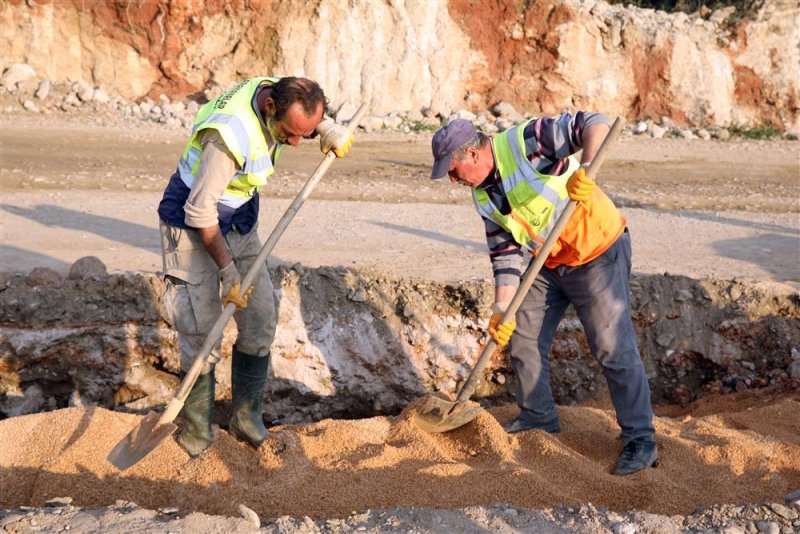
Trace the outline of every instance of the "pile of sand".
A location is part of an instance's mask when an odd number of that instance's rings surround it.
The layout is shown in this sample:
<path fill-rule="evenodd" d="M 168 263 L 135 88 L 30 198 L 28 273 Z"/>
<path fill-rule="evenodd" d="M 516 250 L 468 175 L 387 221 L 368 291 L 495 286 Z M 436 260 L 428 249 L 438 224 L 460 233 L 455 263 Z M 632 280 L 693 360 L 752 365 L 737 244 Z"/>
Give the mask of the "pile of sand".
<path fill-rule="evenodd" d="M 656 422 L 662 465 L 624 478 L 610 474 L 621 448 L 613 412 L 595 407 L 559 407 L 563 430 L 558 436 L 535 431 L 509 436 L 500 425 L 514 417 L 517 408 L 508 406 L 481 413 L 473 423 L 445 434 L 428 434 L 418 429 L 411 420 L 415 405 L 396 418 L 380 417 L 361 420 L 326 420 L 311 425 L 273 427 L 269 438 L 257 451 L 218 429 L 214 445 L 203 457 L 193 460 L 170 438 L 139 463 L 122 473 L 106 461 L 107 453 L 141 420 L 138 416 L 99 409 L 72 408 L 0 421 L 0 507 L 39 506 L 52 497 L 71 496 L 76 506 L 106 506 L 121 498 L 152 509 L 168 506 L 211 514 L 238 515 L 237 506 L 241 502 L 265 518 L 283 515 L 340 518 L 354 511 L 390 507 L 454 507 L 501 502 L 529 508 L 541 508 L 586 501 L 617 511 L 636 509 L 667 515 L 691 513 L 696 507 L 720 503 L 782 502 L 784 495 L 800 488 L 800 397 L 795 395 L 768 403 L 752 402 L 740 411 L 674 418 L 658 417 Z"/>

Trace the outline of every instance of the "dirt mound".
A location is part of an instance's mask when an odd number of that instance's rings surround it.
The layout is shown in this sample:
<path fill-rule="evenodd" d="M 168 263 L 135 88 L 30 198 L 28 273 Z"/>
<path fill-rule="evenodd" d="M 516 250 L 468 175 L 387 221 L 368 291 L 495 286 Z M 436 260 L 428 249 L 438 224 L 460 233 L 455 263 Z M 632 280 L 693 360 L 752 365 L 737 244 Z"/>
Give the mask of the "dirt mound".
<path fill-rule="evenodd" d="M 267 441 L 256 451 L 218 429 L 214 445 L 203 457 L 193 460 L 170 438 L 155 451 L 123 474 L 106 461 L 106 454 L 140 420 L 138 416 L 97 409 L 74 408 L 0 420 L 0 507 L 39 505 L 52 498 L 70 494 L 78 506 L 106 506 L 125 499 L 156 510 L 167 502 L 189 511 L 238 516 L 237 506 L 242 503 L 264 517 L 284 516 L 345 517 L 355 510 L 396 507 L 455 507 L 503 502 L 522 507 L 539 508 L 586 501 L 617 511 L 636 509 L 659 514 L 688 514 L 698 507 L 720 503 L 777 502 L 800 485 L 800 397 L 795 394 L 769 403 L 753 404 L 744 411 L 677 418 L 658 417 L 656 423 L 662 460 L 660 467 L 622 478 L 610 474 L 620 448 L 613 411 L 588 407 L 560 407 L 564 431 L 554 436 L 536 430 L 509 437 L 499 424 L 514 417 L 515 408 L 506 405 L 483 413 L 471 424 L 446 434 L 426 434 L 412 424 L 413 405 L 398 416 L 353 420 L 325 420 L 311 425 L 274 427 Z"/>

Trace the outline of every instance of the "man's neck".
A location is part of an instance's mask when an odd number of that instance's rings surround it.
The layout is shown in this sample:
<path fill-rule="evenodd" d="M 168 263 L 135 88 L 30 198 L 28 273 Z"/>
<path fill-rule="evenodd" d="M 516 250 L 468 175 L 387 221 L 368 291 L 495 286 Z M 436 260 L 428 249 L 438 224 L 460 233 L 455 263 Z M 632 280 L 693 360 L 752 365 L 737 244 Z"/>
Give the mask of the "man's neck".
<path fill-rule="evenodd" d="M 500 182 L 500 178 L 497 169 L 496 158 L 493 143 L 490 139 L 489 146 L 490 154 L 494 163 L 492 168 L 484 181 L 482 185 L 484 184 L 489 185 Z"/>

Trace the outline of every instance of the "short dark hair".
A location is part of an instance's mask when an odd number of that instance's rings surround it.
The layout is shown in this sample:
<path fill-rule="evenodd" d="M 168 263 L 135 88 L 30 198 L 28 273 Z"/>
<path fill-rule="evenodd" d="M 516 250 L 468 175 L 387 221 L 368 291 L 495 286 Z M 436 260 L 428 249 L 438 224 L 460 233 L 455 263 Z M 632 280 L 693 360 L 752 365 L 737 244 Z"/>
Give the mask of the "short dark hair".
<path fill-rule="evenodd" d="M 321 103 L 323 107 L 323 113 L 327 104 L 327 100 L 321 87 L 314 81 L 306 78 L 290 77 L 283 77 L 278 82 L 271 86 L 271 97 L 276 105 L 275 120 L 282 120 L 291 105 L 295 103 L 300 103 L 307 116 L 312 116 L 316 111 Z"/>

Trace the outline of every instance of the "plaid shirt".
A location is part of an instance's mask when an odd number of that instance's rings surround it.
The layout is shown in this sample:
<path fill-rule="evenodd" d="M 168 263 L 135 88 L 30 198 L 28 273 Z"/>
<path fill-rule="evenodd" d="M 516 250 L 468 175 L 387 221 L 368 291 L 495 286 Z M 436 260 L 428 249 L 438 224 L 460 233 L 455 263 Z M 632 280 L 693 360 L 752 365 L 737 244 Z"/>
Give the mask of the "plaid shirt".
<path fill-rule="evenodd" d="M 574 115 L 566 113 L 555 117 L 542 117 L 531 122 L 524 130 L 525 147 L 527 156 L 537 170 L 544 174 L 561 175 L 567 168 L 567 157 L 579 151 L 582 147 L 582 133 L 588 127 L 594 124 L 611 124 L 609 117 L 601 113 L 578 112 Z M 521 246 L 515 242 L 511 234 L 492 220 L 482 216 L 485 226 L 485 232 L 496 285 L 517 287 L 523 270 L 523 251 Z M 479 187 L 485 190 L 489 195 L 493 204 L 504 214 L 510 213 L 510 207 L 500 182 L 499 174 L 495 171 L 494 175 L 487 178 Z"/>

